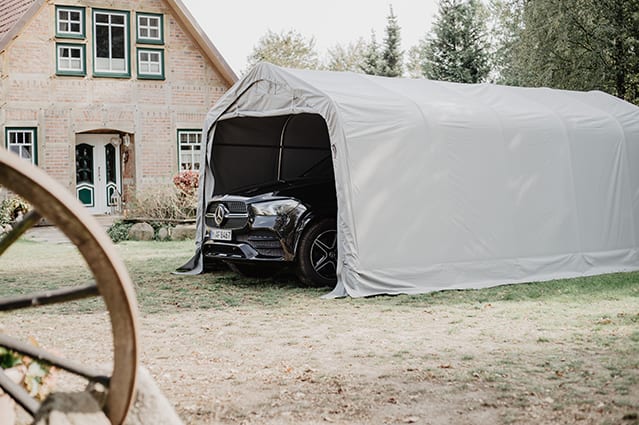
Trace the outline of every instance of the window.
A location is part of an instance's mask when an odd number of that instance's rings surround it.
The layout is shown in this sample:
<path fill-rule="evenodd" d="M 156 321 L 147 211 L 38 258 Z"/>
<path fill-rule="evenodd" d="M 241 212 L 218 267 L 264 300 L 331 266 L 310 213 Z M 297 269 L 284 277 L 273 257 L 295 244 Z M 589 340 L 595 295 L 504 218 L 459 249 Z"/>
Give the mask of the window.
<path fill-rule="evenodd" d="M 97 76 L 126 77 L 130 77 L 129 64 L 129 43 L 128 36 L 129 16 L 128 12 L 117 12 L 113 11 L 93 10 L 94 34 L 94 74 Z"/>
<path fill-rule="evenodd" d="M 156 44 L 163 44 L 163 15 L 156 14 L 138 13 L 137 16 L 137 43 Z"/>
<path fill-rule="evenodd" d="M 5 138 L 6 142 L 6 146 L 8 150 L 16 154 L 22 158 L 29 161 L 34 164 L 37 164 L 37 155 L 36 132 L 36 128 L 6 128 Z"/>
<path fill-rule="evenodd" d="M 56 44 L 57 56 L 57 64 L 56 75 L 86 75 L 85 66 L 85 46 L 78 44 L 67 44 L 60 43 Z"/>
<path fill-rule="evenodd" d="M 67 38 L 85 38 L 85 12 L 84 8 L 76 7 L 58 7 L 56 9 L 56 37 Z"/>
<path fill-rule="evenodd" d="M 138 77 L 142 79 L 164 79 L 164 52 L 160 49 L 138 49 L 137 54 L 137 65 Z"/>
<path fill-rule="evenodd" d="M 202 134 L 200 130 L 178 130 L 179 160 L 180 170 L 200 170 L 200 146 L 202 138 Z"/>

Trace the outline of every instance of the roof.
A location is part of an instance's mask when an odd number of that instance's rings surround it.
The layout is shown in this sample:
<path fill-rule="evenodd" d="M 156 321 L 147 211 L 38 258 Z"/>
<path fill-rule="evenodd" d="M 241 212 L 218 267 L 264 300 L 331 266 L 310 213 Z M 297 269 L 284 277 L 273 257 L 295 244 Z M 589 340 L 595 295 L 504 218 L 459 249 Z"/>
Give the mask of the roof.
<path fill-rule="evenodd" d="M 203 52 L 211 61 L 220 73 L 223 79 L 227 84 L 232 85 L 237 81 L 238 77 L 219 52 L 181 0 L 166 0 L 166 2 L 175 13 L 181 24 L 194 39 Z M 0 52 L 9 44 L 26 24 L 37 12 L 44 2 L 44 0 L 0 0 Z"/>
<path fill-rule="evenodd" d="M 11 39 L 33 15 L 44 2 L 44 0 L 0 0 L 0 50 L 3 50 Z"/>

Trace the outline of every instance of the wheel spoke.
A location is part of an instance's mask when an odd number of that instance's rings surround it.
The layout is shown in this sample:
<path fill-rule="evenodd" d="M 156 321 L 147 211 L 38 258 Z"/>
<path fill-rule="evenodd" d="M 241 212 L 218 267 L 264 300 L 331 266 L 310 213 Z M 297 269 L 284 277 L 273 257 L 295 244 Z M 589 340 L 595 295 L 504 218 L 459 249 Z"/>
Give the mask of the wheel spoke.
<path fill-rule="evenodd" d="M 24 216 L 22 220 L 16 223 L 11 231 L 4 236 L 0 241 L 0 256 L 14 243 L 19 239 L 21 235 L 25 233 L 28 229 L 34 226 L 42 217 L 36 210 L 31 210 Z"/>
<path fill-rule="evenodd" d="M 0 368 L 0 387 L 15 400 L 17 404 L 27 411 L 32 416 L 34 416 L 41 406 L 36 400 L 32 398 L 26 390 L 19 385 L 12 381 L 10 377 Z"/>
<path fill-rule="evenodd" d="M 95 373 L 92 369 L 71 360 L 65 359 L 50 353 L 40 348 L 13 338 L 6 335 L 0 334 L 0 346 L 4 347 L 28 356 L 39 361 L 44 362 L 86 378 L 92 381 L 99 382 L 108 386 L 109 378 L 100 374 Z"/>
<path fill-rule="evenodd" d="M 65 302 L 78 300 L 91 297 L 99 296 L 99 292 L 96 284 L 92 283 L 84 286 L 77 287 L 63 288 L 55 290 L 38 293 L 8 297 L 0 299 L 0 311 L 6 311 Z"/>

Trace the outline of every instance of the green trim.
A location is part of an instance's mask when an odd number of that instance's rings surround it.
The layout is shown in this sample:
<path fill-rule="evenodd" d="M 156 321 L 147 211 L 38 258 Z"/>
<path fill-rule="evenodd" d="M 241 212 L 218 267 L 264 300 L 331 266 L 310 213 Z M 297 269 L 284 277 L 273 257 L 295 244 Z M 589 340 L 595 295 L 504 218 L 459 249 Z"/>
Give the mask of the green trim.
<path fill-rule="evenodd" d="M 181 165 L 182 164 L 181 157 L 181 151 L 180 134 L 186 132 L 191 132 L 200 133 L 200 147 L 202 142 L 203 134 L 202 128 L 197 129 L 195 128 L 191 129 L 185 128 L 181 128 L 176 130 L 177 153 L 177 160 L 178 172 L 182 172 Z M 200 168 L 202 165 L 200 162 Z"/>
<path fill-rule="evenodd" d="M 165 70 L 164 51 L 163 49 L 141 48 L 138 47 L 136 54 L 136 63 L 137 69 L 138 79 L 144 79 L 165 80 Z M 140 53 L 144 52 L 155 52 L 160 54 L 160 74 L 144 73 L 140 71 Z"/>
<path fill-rule="evenodd" d="M 84 44 L 62 43 L 57 43 L 55 48 L 56 52 L 56 75 L 65 76 L 86 76 L 86 47 Z M 64 47 L 77 48 L 81 49 L 82 53 L 82 59 L 81 57 L 82 65 L 82 69 L 78 71 L 74 70 L 61 70 L 59 67 L 59 47 Z"/>
<path fill-rule="evenodd" d="M 92 9 L 92 16 L 93 52 L 92 54 L 93 60 L 93 77 L 119 78 L 131 78 L 131 53 L 130 30 L 130 12 L 124 10 Z M 112 71 L 96 70 L 96 50 L 97 52 L 96 43 L 96 21 L 95 17 L 97 13 L 120 15 L 125 15 L 125 42 L 126 55 L 125 60 L 126 70 L 125 72 L 119 71 Z"/>
<path fill-rule="evenodd" d="M 147 44 L 164 45 L 164 15 L 162 14 L 151 13 L 141 12 L 136 12 L 136 43 Z M 159 34 L 160 38 L 158 39 L 143 37 L 140 36 L 139 31 L 139 17 L 150 17 L 159 18 Z"/>
<path fill-rule="evenodd" d="M 31 161 L 34 165 L 38 165 L 38 158 L 37 127 L 5 127 L 5 148 L 9 151 L 9 131 L 17 131 L 24 132 L 28 131 L 32 133 L 32 145 L 33 149 L 32 153 L 33 153 Z"/>
<path fill-rule="evenodd" d="M 57 38 L 86 39 L 86 12 L 84 7 L 68 6 L 60 6 L 56 5 L 55 10 L 55 35 Z M 58 17 L 59 19 L 58 11 L 61 10 L 76 11 L 80 12 L 81 20 L 80 27 L 81 25 L 81 33 L 59 32 Z"/>

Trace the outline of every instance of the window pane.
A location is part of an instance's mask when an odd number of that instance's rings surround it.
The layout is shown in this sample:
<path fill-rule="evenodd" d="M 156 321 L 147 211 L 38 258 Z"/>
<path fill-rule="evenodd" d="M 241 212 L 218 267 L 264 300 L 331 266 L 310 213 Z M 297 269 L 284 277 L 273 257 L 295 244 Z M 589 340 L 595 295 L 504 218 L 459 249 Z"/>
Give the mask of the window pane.
<path fill-rule="evenodd" d="M 140 60 L 144 62 L 148 62 L 149 60 L 149 53 L 145 52 L 140 52 Z"/>
<path fill-rule="evenodd" d="M 31 160 L 32 157 L 31 152 L 31 146 L 26 145 L 22 147 L 22 150 L 20 156 L 25 159 Z"/>
<path fill-rule="evenodd" d="M 150 30 L 149 38 L 159 39 L 159 30 L 154 28 Z"/>
<path fill-rule="evenodd" d="M 69 55 L 73 58 L 81 58 L 81 50 L 79 49 L 74 49 L 70 50 L 71 55 Z"/>
<path fill-rule="evenodd" d="M 80 24 L 78 23 L 72 23 L 71 26 L 71 32 L 81 33 L 79 32 L 81 32 L 80 28 Z"/>
<path fill-rule="evenodd" d="M 80 12 L 76 11 L 70 11 L 69 14 L 70 20 L 78 22 L 80 21 Z"/>
<path fill-rule="evenodd" d="M 69 30 L 69 26 L 67 22 L 59 22 L 59 32 L 68 32 Z"/>
<path fill-rule="evenodd" d="M 96 22 L 101 23 L 108 23 L 109 21 L 109 15 L 102 13 L 96 13 L 95 16 Z"/>
<path fill-rule="evenodd" d="M 141 38 L 149 38 L 149 32 L 147 28 L 139 28 L 140 34 L 139 34 Z"/>
<path fill-rule="evenodd" d="M 111 20 L 112 24 L 123 25 L 124 25 L 124 16 L 120 15 L 111 15 Z"/>
<path fill-rule="evenodd" d="M 96 56 L 99 58 L 109 58 L 109 28 L 106 26 L 100 25 L 96 27 Z"/>
<path fill-rule="evenodd" d="M 113 40 L 111 46 L 112 50 L 112 58 L 124 59 L 125 55 L 125 39 L 124 28 L 118 27 L 111 27 Z"/>
<path fill-rule="evenodd" d="M 14 153 L 15 154 L 20 155 L 20 147 L 16 145 L 13 145 L 9 147 L 10 152 Z"/>
<path fill-rule="evenodd" d="M 140 18 L 139 16 L 139 25 L 142 26 L 148 26 L 149 24 L 149 18 L 141 16 Z"/>
<path fill-rule="evenodd" d="M 69 11 L 61 10 L 59 12 L 59 19 L 62 20 L 69 20 Z"/>

